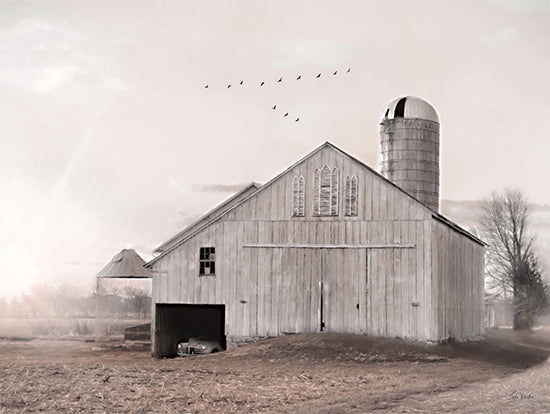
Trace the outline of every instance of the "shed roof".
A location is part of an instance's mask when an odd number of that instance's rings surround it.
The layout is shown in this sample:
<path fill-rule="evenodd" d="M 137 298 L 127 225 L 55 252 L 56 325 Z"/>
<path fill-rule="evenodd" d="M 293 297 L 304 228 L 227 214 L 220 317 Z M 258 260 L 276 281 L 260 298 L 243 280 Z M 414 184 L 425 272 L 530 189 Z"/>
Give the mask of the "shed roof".
<path fill-rule="evenodd" d="M 97 278 L 152 278 L 152 273 L 149 269 L 144 267 L 145 262 L 134 249 L 123 249 L 113 257 L 109 263 L 97 274 Z"/>

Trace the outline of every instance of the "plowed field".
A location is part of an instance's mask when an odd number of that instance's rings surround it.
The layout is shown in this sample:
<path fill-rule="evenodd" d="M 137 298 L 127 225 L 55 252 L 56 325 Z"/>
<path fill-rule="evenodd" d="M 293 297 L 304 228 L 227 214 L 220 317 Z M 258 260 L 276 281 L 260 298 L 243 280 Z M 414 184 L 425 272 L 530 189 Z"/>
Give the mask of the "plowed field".
<path fill-rule="evenodd" d="M 550 331 L 542 330 L 521 334 L 506 330 L 493 330 L 481 341 L 440 345 L 427 345 L 355 335 L 321 334 L 301 334 L 269 339 L 208 356 L 168 359 L 153 359 L 148 348 L 114 343 L 102 348 L 92 342 L 44 339 L 22 340 L 0 339 L 0 413 L 29 412 L 187 413 L 245 413 L 268 412 L 330 413 L 397 412 L 550 412 L 550 364 L 546 362 L 550 352 Z"/>

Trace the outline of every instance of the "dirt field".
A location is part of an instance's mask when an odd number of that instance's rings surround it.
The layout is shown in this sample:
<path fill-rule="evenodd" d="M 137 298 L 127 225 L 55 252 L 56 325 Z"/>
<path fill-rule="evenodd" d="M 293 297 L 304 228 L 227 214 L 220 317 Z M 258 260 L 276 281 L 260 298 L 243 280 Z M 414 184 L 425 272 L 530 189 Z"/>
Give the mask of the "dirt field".
<path fill-rule="evenodd" d="M 0 413 L 25 412 L 124 412 L 233 413 L 280 412 L 319 413 L 412 412 L 469 412 L 473 413 L 510 412 L 550 412 L 550 363 L 546 362 L 550 352 L 550 331 L 542 330 L 520 335 L 513 331 L 491 331 L 484 340 L 465 344 L 425 345 L 353 335 L 315 334 L 294 335 L 270 339 L 209 356 L 169 359 L 152 359 L 147 348 L 116 346 L 101 348 L 92 342 L 68 340 L 0 340 Z"/>

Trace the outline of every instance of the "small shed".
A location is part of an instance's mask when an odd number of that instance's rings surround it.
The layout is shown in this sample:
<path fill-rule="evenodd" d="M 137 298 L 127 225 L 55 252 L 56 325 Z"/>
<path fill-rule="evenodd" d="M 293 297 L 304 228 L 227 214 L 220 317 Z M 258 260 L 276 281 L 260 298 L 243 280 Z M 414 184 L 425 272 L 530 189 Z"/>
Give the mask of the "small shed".
<path fill-rule="evenodd" d="M 150 328 L 151 306 L 151 286 L 152 274 L 150 270 L 144 267 L 145 262 L 134 249 L 123 249 L 112 258 L 97 275 L 96 284 L 96 340 L 119 339 L 127 332 L 139 331 L 142 339 L 142 331 L 147 330 L 147 324 Z"/>

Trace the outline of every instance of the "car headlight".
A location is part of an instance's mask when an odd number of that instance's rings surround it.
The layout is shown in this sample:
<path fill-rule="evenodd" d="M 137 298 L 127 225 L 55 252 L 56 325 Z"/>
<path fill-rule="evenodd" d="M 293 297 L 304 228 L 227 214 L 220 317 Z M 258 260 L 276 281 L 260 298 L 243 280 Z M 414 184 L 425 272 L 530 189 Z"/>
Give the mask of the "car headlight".
<path fill-rule="evenodd" d="M 207 347 L 203 345 L 202 344 L 201 349 L 205 350 Z"/>

